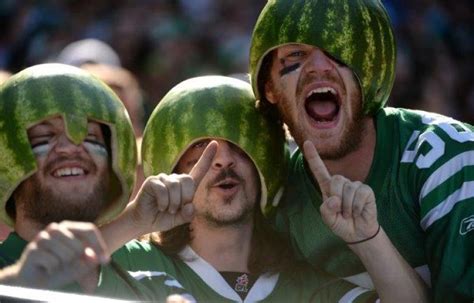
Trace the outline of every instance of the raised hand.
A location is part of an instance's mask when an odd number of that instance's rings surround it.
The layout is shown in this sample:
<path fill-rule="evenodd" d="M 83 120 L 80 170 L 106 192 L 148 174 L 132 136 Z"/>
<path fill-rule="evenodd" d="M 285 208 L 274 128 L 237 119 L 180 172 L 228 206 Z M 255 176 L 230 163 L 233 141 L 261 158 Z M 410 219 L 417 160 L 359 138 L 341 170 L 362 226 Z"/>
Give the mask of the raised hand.
<path fill-rule="evenodd" d="M 189 174 L 170 174 L 172 175 L 161 174 L 147 178 L 142 186 L 135 200 L 127 207 L 127 211 L 134 209 L 132 213 L 134 225 L 139 227 L 142 233 L 146 233 L 158 231 L 165 231 L 191 221 L 194 213 L 194 208 L 192 202 L 196 189 L 203 178 L 209 169 L 217 149 L 217 142 L 211 141 L 208 145 L 198 161 Z"/>
<path fill-rule="evenodd" d="M 346 242 L 351 243 L 357 242 L 371 237 L 378 232 L 379 225 L 377 219 L 377 212 L 374 193 L 370 187 L 358 181 L 353 182 L 343 176 L 337 175 L 331 176 L 313 144 L 309 141 L 305 141 L 303 146 L 304 154 L 313 175 L 320 187 L 324 201 L 320 207 L 320 211 L 324 222 L 332 231 Z"/>
<path fill-rule="evenodd" d="M 75 281 L 80 282 L 85 278 L 92 274 L 96 275 L 95 271 L 98 265 L 107 263 L 110 258 L 103 240 L 98 229 L 91 223 L 64 221 L 60 223 L 51 223 L 32 240 L 26 247 L 21 257 L 18 262 L 4 269 L 8 277 L 3 283 L 36 288 L 55 288 L 60 287 Z"/>

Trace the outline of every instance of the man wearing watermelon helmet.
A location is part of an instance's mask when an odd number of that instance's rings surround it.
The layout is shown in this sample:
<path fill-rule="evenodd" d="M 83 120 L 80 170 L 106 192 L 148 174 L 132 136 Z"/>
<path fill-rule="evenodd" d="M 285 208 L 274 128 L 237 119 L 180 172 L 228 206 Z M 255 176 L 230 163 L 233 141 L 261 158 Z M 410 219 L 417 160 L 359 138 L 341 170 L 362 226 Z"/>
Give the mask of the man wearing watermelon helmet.
<path fill-rule="evenodd" d="M 260 301 L 334 302 L 338 300 L 374 301 L 373 293 L 291 261 L 287 248 L 264 223 L 262 213 L 269 213 L 278 202 L 286 175 L 288 155 L 281 126 L 262 115 L 255 109 L 255 99 L 247 82 L 217 75 L 190 79 L 179 84 L 162 99 L 145 127 L 142 153 L 145 175 L 149 176 L 137 197 L 119 218 L 107 226 L 112 250 L 128 240 L 145 233 L 152 232 L 151 243 L 132 241 L 114 254 L 114 259 L 138 280 L 153 290 L 156 278 L 161 285 L 164 276 L 167 284 L 178 285 L 199 301 L 225 302 L 230 300 L 239 302 Z M 377 241 L 364 243 L 355 251 L 373 274 L 379 294 L 384 301 L 423 301 L 422 281 L 393 248 L 382 230 Z M 323 216 L 338 235 L 346 241 L 352 241 L 378 227 L 375 206 L 370 188 L 358 183 L 359 195 L 354 198 L 354 211 L 364 213 L 358 218 L 345 218 L 334 225 L 335 212 L 331 206 L 349 198 L 345 193 L 331 195 L 332 203 Z M 314 168 L 324 177 L 329 174 L 315 153 Z"/>
<path fill-rule="evenodd" d="M 383 107 L 389 96 L 395 76 L 396 46 L 388 15 L 379 0 L 346 1 L 274 0 L 268 2 L 259 17 L 253 33 L 250 55 L 250 70 L 253 88 L 262 109 L 286 123 L 300 148 L 316 146 L 331 174 L 343 175 L 351 180 L 367 183 L 375 192 L 380 223 L 405 259 L 432 285 L 435 302 L 470 302 L 474 296 L 474 244 L 473 237 L 474 195 L 472 182 L 474 173 L 474 134 L 471 126 L 447 117 L 425 112 Z M 319 187 L 321 181 L 307 165 L 302 152 L 298 150 L 292 156 L 288 190 L 277 214 L 274 218 L 276 226 L 290 237 L 294 249 L 302 259 L 355 283 L 369 288 L 372 284 L 362 265 L 348 247 L 325 227 L 318 210 L 323 203 Z M 350 214 L 350 204 L 341 208 L 341 215 Z M 349 182 L 336 190 L 353 191 Z"/>
<path fill-rule="evenodd" d="M 110 290 L 116 288 L 121 291 L 112 295 L 134 298 L 133 291 L 109 266 L 103 268 L 98 289 L 98 265 L 106 263 L 109 259 L 103 239 L 93 223 L 100 225 L 114 218 L 127 204 L 135 178 L 136 148 L 132 127 L 124 106 L 107 86 L 89 74 L 77 68 L 59 64 L 44 64 L 28 68 L 13 76 L 0 89 L 0 106 L 1 128 L 0 145 L 2 150 L 0 164 L 0 219 L 15 229 L 0 246 L 0 282 L 29 287 L 54 288 L 69 285 L 68 290 L 110 295 Z"/>

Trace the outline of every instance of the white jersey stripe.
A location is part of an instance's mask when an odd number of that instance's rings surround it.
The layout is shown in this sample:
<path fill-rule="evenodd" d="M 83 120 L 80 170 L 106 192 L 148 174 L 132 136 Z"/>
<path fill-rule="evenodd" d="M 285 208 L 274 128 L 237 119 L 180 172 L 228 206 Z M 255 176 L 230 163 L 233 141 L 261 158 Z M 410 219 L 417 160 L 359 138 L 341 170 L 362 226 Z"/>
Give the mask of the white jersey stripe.
<path fill-rule="evenodd" d="M 353 301 L 362 294 L 369 291 L 370 290 L 360 287 L 356 287 L 345 294 L 338 302 L 341 303 L 348 303 L 355 302 Z"/>
<path fill-rule="evenodd" d="M 469 151 L 460 154 L 454 157 L 434 171 L 424 184 L 421 190 L 419 199 L 420 203 L 429 193 L 448 179 L 461 170 L 466 166 L 474 165 L 474 151 Z"/>
<path fill-rule="evenodd" d="M 171 287 L 175 287 L 184 289 L 184 287 L 174 278 L 165 272 L 157 271 L 128 271 L 128 272 L 134 279 L 138 281 L 147 278 L 155 277 L 164 276 L 168 279 L 166 280 L 165 280 L 164 284 Z"/>
<path fill-rule="evenodd" d="M 470 198 L 474 197 L 474 181 L 470 181 L 468 182 L 464 182 L 462 186 L 443 201 L 438 205 L 429 211 L 421 221 L 421 227 L 425 230 L 429 228 L 433 223 L 449 213 L 457 203 Z"/>
<path fill-rule="evenodd" d="M 159 271 L 128 271 L 128 272 L 134 279 L 138 281 L 142 279 L 147 277 L 160 276 L 167 276 L 167 273 Z"/>

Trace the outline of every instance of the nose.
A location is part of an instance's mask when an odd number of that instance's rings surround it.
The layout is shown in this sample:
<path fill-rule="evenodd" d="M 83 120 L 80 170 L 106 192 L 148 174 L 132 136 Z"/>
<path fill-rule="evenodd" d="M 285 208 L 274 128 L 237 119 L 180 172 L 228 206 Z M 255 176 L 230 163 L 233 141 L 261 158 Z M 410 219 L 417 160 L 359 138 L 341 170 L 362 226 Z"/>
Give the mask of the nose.
<path fill-rule="evenodd" d="M 69 154 L 78 153 L 82 150 L 82 145 L 77 145 L 72 142 L 66 135 L 67 134 L 63 134 L 58 137 L 58 139 L 56 145 L 54 146 L 54 150 L 59 154 Z"/>
<path fill-rule="evenodd" d="M 221 141 L 219 144 L 218 148 L 213 160 L 212 167 L 218 169 L 229 168 L 234 166 L 235 164 L 234 152 L 230 144 L 226 142 Z"/>
<path fill-rule="evenodd" d="M 314 48 L 310 54 L 308 59 L 306 69 L 307 67 L 308 72 L 315 72 L 324 73 L 329 71 L 334 68 L 334 65 L 332 59 L 326 55 L 323 51 L 317 48 Z"/>

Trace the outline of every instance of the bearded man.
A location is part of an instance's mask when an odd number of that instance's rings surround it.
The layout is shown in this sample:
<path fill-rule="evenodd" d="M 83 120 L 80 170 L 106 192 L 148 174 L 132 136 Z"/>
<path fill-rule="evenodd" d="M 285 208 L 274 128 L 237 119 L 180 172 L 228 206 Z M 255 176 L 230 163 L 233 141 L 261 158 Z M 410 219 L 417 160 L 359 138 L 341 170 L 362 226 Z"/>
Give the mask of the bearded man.
<path fill-rule="evenodd" d="M 354 182 L 364 182 L 375 191 L 379 221 L 401 254 L 432 287 L 435 302 L 471 302 L 474 297 L 474 230 L 473 226 L 474 204 L 473 178 L 474 174 L 474 135 L 472 126 L 434 113 L 383 107 L 389 97 L 395 75 L 396 45 L 389 18 L 381 2 L 376 0 L 349 1 L 276 0 L 269 1 L 261 13 L 254 29 L 250 54 L 250 69 L 253 88 L 261 108 L 278 120 L 287 124 L 300 149 L 292 155 L 287 191 L 274 221 L 278 229 L 287 235 L 299 257 L 330 273 L 362 286 L 372 288 L 373 284 L 363 266 L 351 249 L 325 226 L 319 209 L 323 203 L 320 187 L 303 154 L 304 147 L 315 146 L 331 174 L 347 177 L 340 190 L 350 192 Z M 341 214 L 351 216 L 351 206 L 345 205 Z"/>

